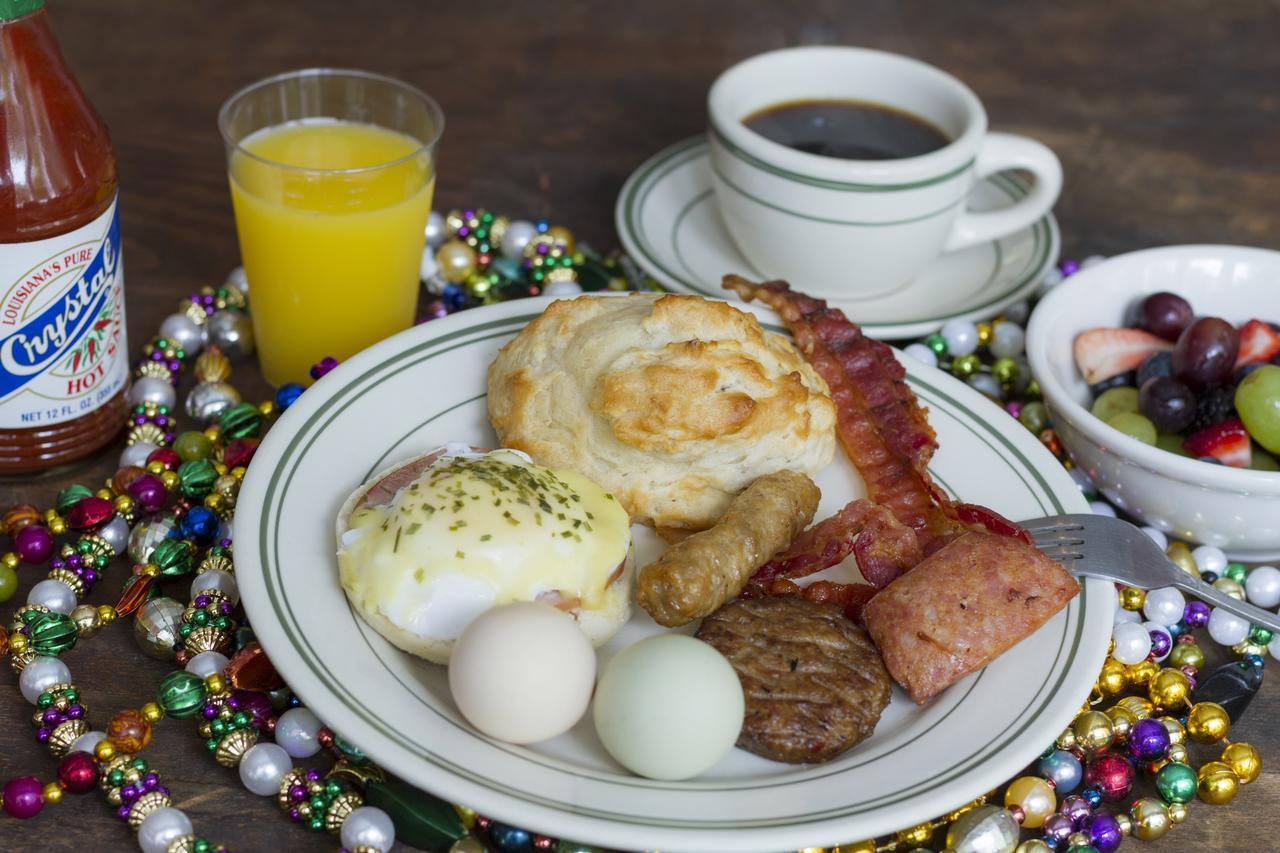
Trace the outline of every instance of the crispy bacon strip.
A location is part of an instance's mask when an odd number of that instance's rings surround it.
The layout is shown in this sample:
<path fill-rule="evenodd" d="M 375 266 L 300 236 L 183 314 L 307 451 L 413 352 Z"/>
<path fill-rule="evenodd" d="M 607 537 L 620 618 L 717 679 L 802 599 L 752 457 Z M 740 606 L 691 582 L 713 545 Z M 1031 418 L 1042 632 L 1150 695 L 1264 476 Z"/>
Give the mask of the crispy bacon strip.
<path fill-rule="evenodd" d="M 869 338 L 838 309 L 829 308 L 824 301 L 793 292 L 784 281 L 757 284 L 733 275 L 724 278 L 724 285 L 746 301 L 758 299 L 779 313 L 806 357 L 827 383 L 837 410 L 837 430 L 842 446 L 865 480 L 870 499 L 889 508 L 898 520 L 916 530 L 923 553 L 929 553 L 964 530 L 964 525 L 955 518 L 950 502 L 941 497 L 926 468 L 937 445 L 936 435 L 928 423 L 927 414 L 905 381 L 905 372 L 887 345 Z"/>

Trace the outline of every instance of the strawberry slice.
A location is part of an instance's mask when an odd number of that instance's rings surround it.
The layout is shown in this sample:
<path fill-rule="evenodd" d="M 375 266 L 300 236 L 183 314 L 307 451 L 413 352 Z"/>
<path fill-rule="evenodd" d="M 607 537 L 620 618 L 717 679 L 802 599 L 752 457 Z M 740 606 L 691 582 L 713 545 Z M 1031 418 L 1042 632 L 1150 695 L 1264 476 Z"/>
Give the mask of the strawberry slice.
<path fill-rule="evenodd" d="M 1239 328 L 1239 336 L 1240 344 L 1235 366 L 1237 370 L 1245 365 L 1269 361 L 1280 353 L 1280 335 L 1267 323 L 1256 319 L 1252 319 Z"/>
<path fill-rule="evenodd" d="M 1076 364 L 1088 384 L 1092 385 L 1135 369 L 1153 352 L 1173 350 L 1173 343 L 1143 330 L 1124 328 L 1109 328 L 1103 327 L 1085 331 L 1076 337 L 1073 348 Z"/>
<path fill-rule="evenodd" d="M 1213 425 L 1192 434 L 1185 439 L 1181 447 L 1196 458 L 1207 456 L 1212 457 L 1229 466 L 1241 468 L 1249 467 L 1251 460 L 1251 447 L 1249 435 L 1240 419 L 1231 419 Z"/>

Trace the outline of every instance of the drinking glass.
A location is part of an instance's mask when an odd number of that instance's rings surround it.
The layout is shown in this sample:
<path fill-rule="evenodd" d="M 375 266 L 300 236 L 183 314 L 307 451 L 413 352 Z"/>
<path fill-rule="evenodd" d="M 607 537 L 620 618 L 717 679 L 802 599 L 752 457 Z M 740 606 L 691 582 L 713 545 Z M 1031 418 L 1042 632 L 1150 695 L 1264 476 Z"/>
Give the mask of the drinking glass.
<path fill-rule="evenodd" d="M 436 147 L 445 124 L 442 110 L 431 97 L 402 81 L 362 71 L 309 68 L 265 79 L 236 92 L 221 108 L 218 121 L 226 146 L 228 174 L 242 258 L 250 288 L 250 309 L 262 372 L 271 384 L 306 381 L 308 368 L 326 355 L 342 359 L 413 324 L 419 285 L 419 271 L 435 180 Z"/>

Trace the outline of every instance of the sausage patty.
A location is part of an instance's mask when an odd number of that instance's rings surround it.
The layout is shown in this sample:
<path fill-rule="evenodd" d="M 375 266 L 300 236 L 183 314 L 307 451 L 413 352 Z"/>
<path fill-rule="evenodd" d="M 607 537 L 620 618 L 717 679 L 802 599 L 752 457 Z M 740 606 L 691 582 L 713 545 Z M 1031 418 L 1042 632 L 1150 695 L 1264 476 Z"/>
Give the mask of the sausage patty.
<path fill-rule="evenodd" d="M 830 760 L 870 736 L 891 696 L 891 681 L 879 654 L 867 635 L 832 605 L 814 603 L 799 597 L 768 597 L 735 600 L 704 620 L 696 635 L 724 654 L 737 672 L 745 694 L 745 718 L 737 746 L 769 759 L 792 763 L 810 763 Z"/>

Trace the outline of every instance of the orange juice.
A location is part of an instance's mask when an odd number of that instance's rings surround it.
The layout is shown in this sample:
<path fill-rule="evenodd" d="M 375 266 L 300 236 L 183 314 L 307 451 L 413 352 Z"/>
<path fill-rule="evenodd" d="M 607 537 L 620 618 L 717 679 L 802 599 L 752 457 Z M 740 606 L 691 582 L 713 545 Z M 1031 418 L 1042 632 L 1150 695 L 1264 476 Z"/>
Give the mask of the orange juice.
<path fill-rule="evenodd" d="M 229 161 L 229 178 L 242 257 L 250 287 L 251 309 L 262 371 L 272 384 L 306 381 L 308 368 L 326 354 L 342 359 L 413 324 L 419 283 L 418 274 L 434 186 L 432 161 L 419 139 L 376 125 L 326 119 L 309 119 L 266 128 L 244 139 Z"/>

